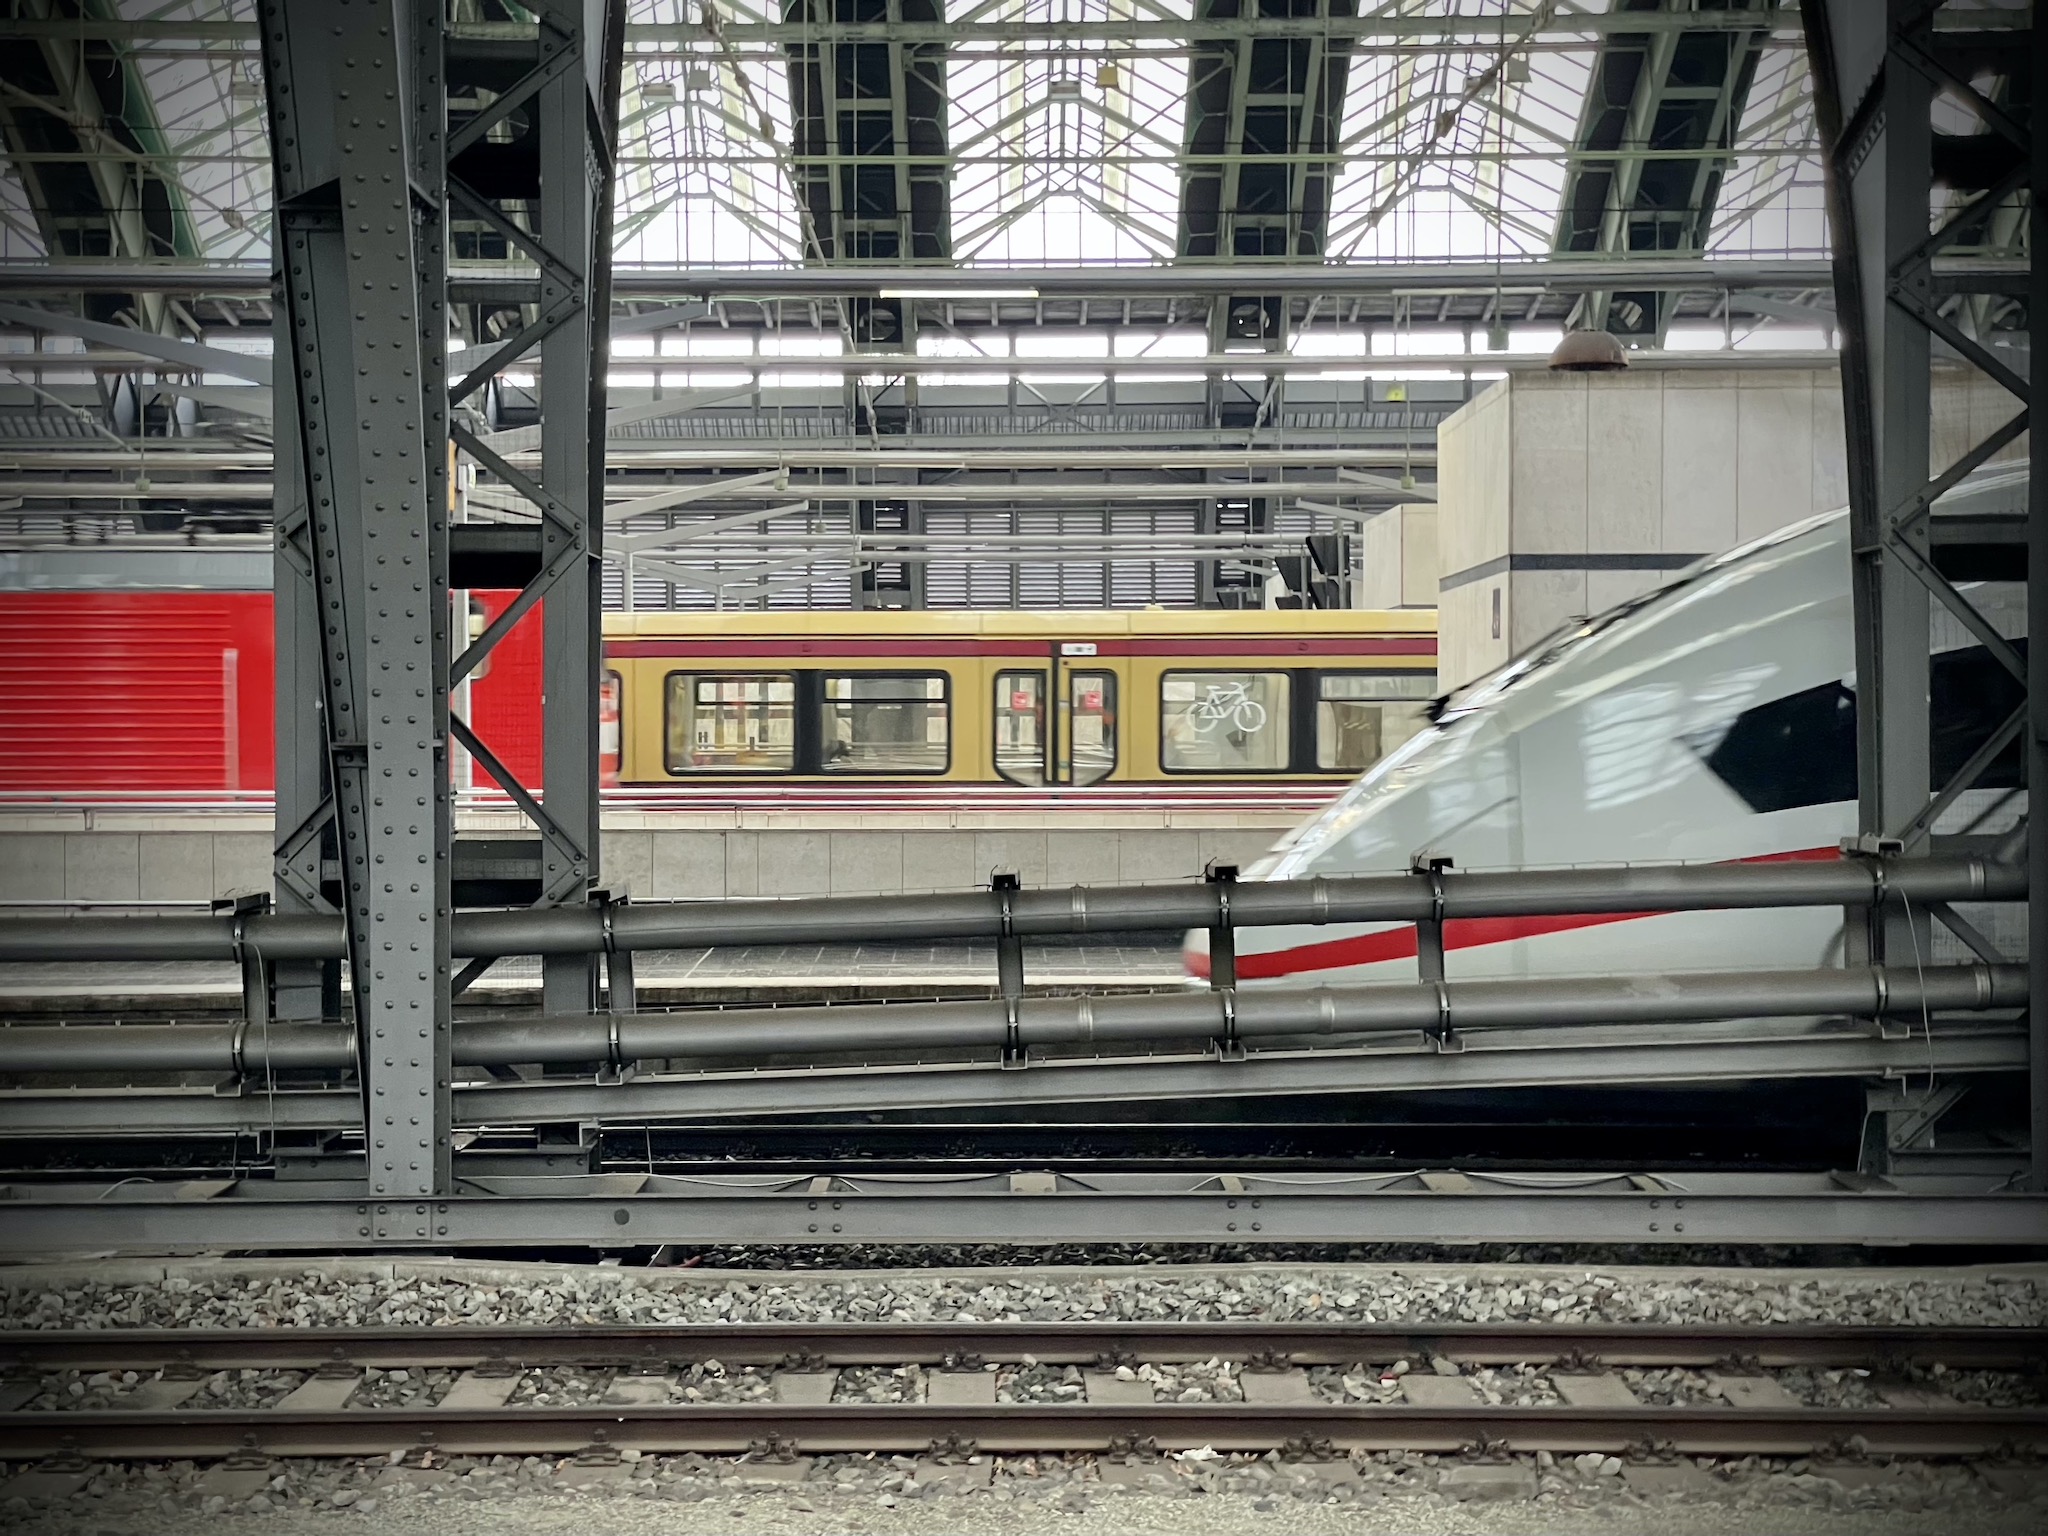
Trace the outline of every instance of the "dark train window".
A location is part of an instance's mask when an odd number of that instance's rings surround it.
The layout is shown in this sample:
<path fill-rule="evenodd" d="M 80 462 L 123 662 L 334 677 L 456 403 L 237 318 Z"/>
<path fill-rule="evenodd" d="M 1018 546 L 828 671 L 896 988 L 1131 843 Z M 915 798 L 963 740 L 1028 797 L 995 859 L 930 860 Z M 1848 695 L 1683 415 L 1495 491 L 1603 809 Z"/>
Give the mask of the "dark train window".
<path fill-rule="evenodd" d="M 949 766 L 950 742 L 948 679 L 945 674 L 825 674 L 819 715 L 820 771 L 830 773 L 865 773 L 944 774 Z"/>
<path fill-rule="evenodd" d="M 1755 811 L 1761 813 L 1857 799 L 1855 697 L 1838 680 L 1762 704 L 1742 713 L 1703 762 Z"/>
<path fill-rule="evenodd" d="M 1703 758 L 1705 764 L 1758 813 L 1857 799 L 1856 695 L 1840 682 L 1832 682 L 1746 710 Z M 1981 645 L 1940 653 L 1931 662 L 1931 781 L 1939 790 L 2024 701 L 2024 686 Z M 1977 783 L 1980 788 L 2010 788 L 2019 786 L 2020 758 L 2017 741 L 2000 753 Z M 2024 657 L 2027 642 L 2019 640 L 2014 645 Z"/>
<path fill-rule="evenodd" d="M 1932 706 L 1931 779 L 1936 790 L 1948 782 L 2009 716 L 2025 702 L 2025 687 L 1985 647 L 1977 646 L 1942 653 L 1933 658 L 1930 683 Z M 2010 742 L 1976 783 L 1979 788 L 2017 788 L 2021 781 L 2020 741 Z M 2027 652 L 2027 641 L 2023 639 L 2011 642 L 2024 659 Z"/>

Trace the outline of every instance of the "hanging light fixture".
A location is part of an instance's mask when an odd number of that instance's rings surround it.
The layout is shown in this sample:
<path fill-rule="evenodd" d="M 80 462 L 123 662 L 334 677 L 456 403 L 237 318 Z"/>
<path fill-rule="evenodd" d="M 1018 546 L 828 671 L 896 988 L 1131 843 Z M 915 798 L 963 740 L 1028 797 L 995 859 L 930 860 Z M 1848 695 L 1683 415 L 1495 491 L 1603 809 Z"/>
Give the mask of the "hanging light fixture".
<path fill-rule="evenodd" d="M 1551 370 L 1569 372 L 1609 372 L 1626 370 L 1631 365 L 1618 338 L 1606 330 L 1581 329 L 1567 332 L 1551 354 L 1548 365 Z"/>

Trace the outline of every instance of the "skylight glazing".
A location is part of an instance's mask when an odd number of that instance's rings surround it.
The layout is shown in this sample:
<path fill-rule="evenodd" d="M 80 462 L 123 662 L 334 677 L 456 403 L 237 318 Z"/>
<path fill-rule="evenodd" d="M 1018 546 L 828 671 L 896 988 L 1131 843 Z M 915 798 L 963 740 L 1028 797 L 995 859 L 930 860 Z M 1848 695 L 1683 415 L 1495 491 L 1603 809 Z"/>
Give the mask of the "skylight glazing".
<path fill-rule="evenodd" d="M 1173 260 L 1181 196 L 1191 45 L 1155 29 L 1190 16 L 1193 0 L 947 0 L 943 84 L 951 259 L 969 265 L 1145 264 Z M 1604 0 L 1360 0 L 1369 17 L 1457 17 L 1458 41 L 1365 27 L 1349 48 L 1339 159 L 1327 222 L 1327 258 L 1342 261 L 1521 259 L 1552 250 L 1581 104 L 1593 79 L 1599 40 L 1574 21 Z M 795 267 L 816 252 L 792 174 L 790 51 L 818 33 L 776 0 L 630 0 L 618 173 L 617 258 L 622 267 Z M 257 263 L 269 258 L 269 160 L 257 50 L 249 41 L 168 42 L 159 38 L 129 48 L 162 142 L 144 151 L 182 191 L 196 256 Z M 1708 254 L 1732 257 L 1815 256 L 1827 247 L 1804 53 L 1781 19 L 1762 56 L 1719 194 Z M 121 15 L 139 20 L 254 21 L 254 0 L 116 0 Z M 0 173 L 0 258 L 34 259 L 41 244 L 22 179 Z M 1330 35 L 1341 54 L 1349 24 Z"/>

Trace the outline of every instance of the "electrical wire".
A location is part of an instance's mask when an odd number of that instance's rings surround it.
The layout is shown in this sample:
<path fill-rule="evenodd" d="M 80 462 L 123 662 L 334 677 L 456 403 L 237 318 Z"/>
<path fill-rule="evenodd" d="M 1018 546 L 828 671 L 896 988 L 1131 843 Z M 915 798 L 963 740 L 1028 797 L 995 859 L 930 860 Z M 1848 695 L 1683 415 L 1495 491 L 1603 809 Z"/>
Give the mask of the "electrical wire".
<path fill-rule="evenodd" d="M 1927 1049 L 1927 1081 L 1926 1098 L 1932 1099 L 1936 1087 L 1936 1074 L 1931 1025 L 1931 1014 L 1928 1003 L 1923 960 L 1917 925 L 1913 917 L 1910 898 L 1902 889 L 1901 894 L 1909 932 L 1912 942 L 1919 985 L 1924 1037 Z"/>

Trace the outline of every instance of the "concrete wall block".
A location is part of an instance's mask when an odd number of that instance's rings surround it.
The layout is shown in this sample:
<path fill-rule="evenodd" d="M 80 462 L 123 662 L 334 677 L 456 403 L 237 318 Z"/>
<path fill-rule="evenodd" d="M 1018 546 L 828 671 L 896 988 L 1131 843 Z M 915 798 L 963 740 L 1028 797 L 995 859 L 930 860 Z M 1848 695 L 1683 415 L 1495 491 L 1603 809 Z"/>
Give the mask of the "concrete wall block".
<path fill-rule="evenodd" d="M 1438 601 L 1437 588 L 1441 573 L 1438 530 L 1439 514 L 1435 505 L 1413 504 L 1399 509 L 1403 520 L 1402 529 L 1401 604 L 1410 607 L 1434 607 Z"/>
<path fill-rule="evenodd" d="M 139 837 L 135 834 L 96 832 L 64 834 L 64 898 L 71 900 L 136 900 L 139 895 Z"/>
<path fill-rule="evenodd" d="M 1132 835 L 1129 831 L 1117 834 L 1075 830 L 1047 832 L 1047 883 L 1054 886 L 1073 885 L 1106 885 L 1118 883 L 1120 878 L 1118 843 Z"/>
<path fill-rule="evenodd" d="M 643 831 L 601 832 L 600 883 L 615 895 L 626 894 L 642 899 L 649 899 L 654 891 L 652 872 L 654 833 Z"/>
<path fill-rule="evenodd" d="M 986 871 L 977 872 L 975 834 L 961 831 L 911 831 L 904 834 L 903 868 L 905 888 L 911 891 L 956 891 L 987 883 Z"/>
<path fill-rule="evenodd" d="M 215 895 L 213 845 L 216 834 L 198 833 L 140 833 L 138 895 L 143 900 L 211 900 Z"/>
<path fill-rule="evenodd" d="M 1811 514 L 1813 415 L 1813 389 L 1810 383 L 1803 387 L 1746 388 L 1738 392 L 1737 543 L 1746 542 Z"/>
<path fill-rule="evenodd" d="M 1661 389 L 1641 387 L 1639 381 L 1624 376 L 1588 378 L 1587 471 L 1587 547 L 1594 552 L 1655 552 L 1662 548 L 1659 509 L 1663 480 L 1663 397 Z"/>
<path fill-rule="evenodd" d="M 1438 561 L 1441 572 L 1456 572 L 1506 553 L 1512 485 L 1510 459 L 1514 397 L 1510 382 L 1502 380 L 1439 424 L 1439 494 Z"/>
<path fill-rule="evenodd" d="M 1574 571 L 1517 572 L 1511 577 L 1506 629 L 1506 647 L 1508 655 L 1518 654 L 1568 621 L 1591 613 L 1587 591 L 1586 573 Z"/>
<path fill-rule="evenodd" d="M 1357 606 L 1365 611 L 1395 608 L 1401 603 L 1402 543 L 1401 508 L 1392 508 L 1373 517 L 1360 526 L 1357 537 L 1359 577 L 1356 595 Z"/>
<path fill-rule="evenodd" d="M 723 834 L 725 850 L 725 894 L 730 897 L 751 897 L 763 894 L 760 867 L 760 841 L 762 834 L 751 831 L 734 831 Z"/>
<path fill-rule="evenodd" d="M 1118 880 L 1122 884 L 1167 883 L 1199 879 L 1203 869 L 1199 829 L 1126 830 L 1117 836 Z"/>
<path fill-rule="evenodd" d="M 1726 550 L 1736 543 L 1738 392 L 1694 382 L 1714 378 L 1713 374 L 1687 375 L 1683 383 L 1674 382 L 1664 390 L 1661 547 L 1666 553 L 1707 554 Z"/>
<path fill-rule="evenodd" d="M 1512 524 L 1509 544 L 1518 553 L 1575 553 L 1588 549 L 1589 425 L 1589 393 L 1582 377 L 1566 379 L 1517 379 L 1512 451 Z"/>
<path fill-rule="evenodd" d="M 1361 524 L 1359 539 L 1360 578 L 1356 607 L 1368 610 L 1436 606 L 1439 575 L 1437 552 L 1438 507 L 1425 502 L 1395 506 Z"/>
<path fill-rule="evenodd" d="M 650 834 L 649 895 L 655 899 L 712 899 L 727 896 L 727 838 L 738 834 L 699 830 L 677 830 Z"/>
<path fill-rule="evenodd" d="M 65 897 L 65 858 L 64 835 L 60 833 L 8 833 L 0 841 L 0 899 L 16 901 L 58 901 Z"/>
<path fill-rule="evenodd" d="M 269 891 L 273 888 L 272 851 L 270 833 L 237 833 L 213 834 L 213 895 L 217 897 Z"/>
<path fill-rule="evenodd" d="M 765 896 L 801 896 L 830 894 L 830 832 L 762 832 L 758 848 L 759 894 Z"/>
<path fill-rule="evenodd" d="M 1025 886 L 1042 886 L 1048 884 L 1048 855 L 1047 832 L 1021 831 L 978 831 L 973 834 L 973 861 L 969 881 L 971 885 L 986 886 L 992 871 L 1004 870 L 1016 873 Z"/>
<path fill-rule="evenodd" d="M 1508 653 L 1509 611 L 1512 595 L 1506 573 L 1439 591 L 1439 621 L 1438 686 L 1441 691 L 1461 686 L 1506 661 Z M 1502 626 L 1500 638 L 1492 633 L 1492 606 L 1495 592 L 1501 594 Z"/>
<path fill-rule="evenodd" d="M 1812 480 L 1808 506 L 1815 513 L 1846 507 L 1848 501 L 1844 409 L 1840 388 L 1817 382 L 1813 393 Z"/>
<path fill-rule="evenodd" d="M 2020 403 L 1995 381 L 1971 367 L 1941 366 L 1933 373 L 1930 448 L 1930 475 L 1943 471 L 1969 449 L 2018 412 Z M 2022 461 L 2028 453 L 2028 435 L 2023 433 L 1994 456 L 1992 463 Z"/>
<path fill-rule="evenodd" d="M 1589 614 L 1598 614 L 1651 590 L 1667 579 L 1668 573 L 1654 571 L 1604 570 L 1591 570 L 1586 573 L 1586 599 Z"/>
<path fill-rule="evenodd" d="M 904 833 L 888 831 L 835 831 L 830 834 L 829 873 L 830 890 L 833 895 L 895 894 L 905 889 Z"/>

